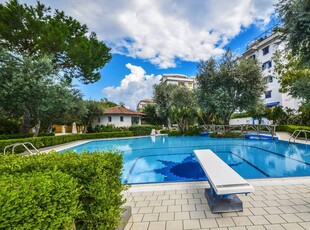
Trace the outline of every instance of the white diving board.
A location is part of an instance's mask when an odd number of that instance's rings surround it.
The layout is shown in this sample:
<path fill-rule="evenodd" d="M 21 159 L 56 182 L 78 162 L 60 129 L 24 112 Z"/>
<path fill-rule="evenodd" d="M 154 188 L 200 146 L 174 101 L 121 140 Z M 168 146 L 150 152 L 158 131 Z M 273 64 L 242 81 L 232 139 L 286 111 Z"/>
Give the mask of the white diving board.
<path fill-rule="evenodd" d="M 206 150 L 193 150 L 199 162 L 205 173 L 208 178 L 211 189 L 206 189 L 206 197 L 210 206 L 212 213 L 228 212 L 233 211 L 243 211 L 242 201 L 234 194 L 246 194 L 254 191 L 254 187 L 251 185 L 228 165 L 213 152 L 208 149 Z M 212 194 L 214 190 L 216 194 Z"/>
<path fill-rule="evenodd" d="M 214 153 L 210 149 L 206 150 L 194 150 L 194 152 L 209 181 L 211 186 L 218 195 L 232 194 L 236 194 L 249 193 L 254 191 L 254 187 L 252 186 L 243 178 L 237 173 L 228 165 Z"/>

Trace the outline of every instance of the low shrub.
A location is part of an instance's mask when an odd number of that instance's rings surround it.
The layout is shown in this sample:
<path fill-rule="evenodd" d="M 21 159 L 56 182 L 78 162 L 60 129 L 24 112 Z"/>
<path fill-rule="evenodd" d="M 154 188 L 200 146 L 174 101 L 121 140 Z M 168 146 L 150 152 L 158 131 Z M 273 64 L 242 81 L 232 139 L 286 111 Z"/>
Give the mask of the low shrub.
<path fill-rule="evenodd" d="M 106 125 L 98 125 L 94 128 L 93 132 L 115 132 L 124 131 L 124 128 L 117 127 L 113 124 L 108 124 Z"/>
<path fill-rule="evenodd" d="M 0 175 L 13 175 L 13 177 L 18 177 L 22 174 L 27 174 L 30 176 L 39 172 L 47 172 L 52 170 L 56 170 L 63 174 L 69 175 L 77 184 L 78 197 L 73 200 L 79 204 L 78 213 L 73 211 L 76 229 L 96 229 L 105 230 L 116 229 L 119 224 L 120 217 L 122 211 L 121 206 L 126 202 L 121 193 L 126 187 L 122 184 L 121 177 L 123 163 L 122 160 L 122 155 L 115 152 L 104 152 L 84 153 L 78 154 L 72 151 L 61 154 L 53 152 L 47 154 L 41 154 L 24 157 L 17 155 L 0 156 L 1 165 L 0 166 Z M 65 196 L 65 190 L 59 186 L 54 192 L 55 193 L 45 197 L 46 202 L 53 201 L 53 205 L 59 202 L 65 202 L 64 200 L 70 200 L 70 197 Z M 35 206 L 30 205 L 22 210 L 28 214 L 23 217 L 25 222 L 34 222 L 31 213 L 36 213 Z M 70 219 L 66 216 L 60 215 L 49 218 L 56 218 L 59 222 Z M 30 196 L 28 203 L 37 203 L 36 196 Z M 6 207 L 7 211 L 11 212 L 12 217 L 16 216 L 10 207 Z M 45 187 L 52 186 L 51 182 L 44 185 L 40 184 L 44 191 Z M 39 228 L 35 227 L 30 229 L 65 229 L 63 228 Z M 24 200 L 16 198 L 15 202 L 19 203 Z M 40 189 L 36 195 L 39 196 L 41 191 Z M 67 210 L 69 216 L 71 210 Z M 28 192 L 24 191 L 26 197 Z"/>
<path fill-rule="evenodd" d="M 242 134 L 233 132 L 227 132 L 223 133 L 210 133 L 210 137 L 213 138 L 239 138 L 243 137 Z"/>
<path fill-rule="evenodd" d="M 134 136 L 143 136 L 150 135 L 153 128 L 154 130 L 155 126 L 151 125 L 134 125 L 129 127 L 129 130 L 133 132 Z"/>
<path fill-rule="evenodd" d="M 38 172 L 14 174 L 4 174 L 0 175 L 0 229 L 73 229 L 75 217 L 81 214 L 79 202 L 79 191 L 78 184 L 76 180 L 68 175 L 59 171 L 47 171 L 45 172 Z"/>
<path fill-rule="evenodd" d="M 310 131 L 310 127 L 309 126 L 305 126 L 289 125 L 277 125 L 276 127 L 276 131 L 279 132 L 279 131 L 288 132 L 291 134 L 295 133 L 294 132 L 294 131 L 299 130 L 305 130 Z M 300 133 L 299 137 L 305 137 L 304 133 Z M 308 133 L 308 139 L 310 135 Z"/>
<path fill-rule="evenodd" d="M 28 138 L 33 137 L 33 134 L 29 133 L 21 133 L 19 134 L 4 134 L 0 135 L 0 140 L 15 139 Z"/>
<path fill-rule="evenodd" d="M 241 118 L 252 117 L 248 114 L 250 113 L 234 113 L 233 115 L 232 113 L 231 119 Z"/>
<path fill-rule="evenodd" d="M 0 140 L 14 139 L 29 138 L 33 137 L 33 134 L 31 133 L 18 133 L 16 134 L 6 134 L 0 135 Z M 55 133 L 39 133 L 38 135 L 39 137 L 46 136 L 55 136 Z"/>
<path fill-rule="evenodd" d="M 110 138 L 121 137 L 126 137 L 133 136 L 133 132 L 128 131 L 124 132 L 110 132 L 100 133 L 80 134 L 64 135 L 58 136 L 54 136 L 34 137 L 30 138 L 18 139 L 0 140 L 0 152 L 3 152 L 5 146 L 16 143 L 25 142 L 31 142 L 36 148 L 40 148 L 57 145 L 73 141 L 81 140 L 86 139 Z M 17 147 L 15 152 L 20 152 L 25 150 L 22 148 Z"/>

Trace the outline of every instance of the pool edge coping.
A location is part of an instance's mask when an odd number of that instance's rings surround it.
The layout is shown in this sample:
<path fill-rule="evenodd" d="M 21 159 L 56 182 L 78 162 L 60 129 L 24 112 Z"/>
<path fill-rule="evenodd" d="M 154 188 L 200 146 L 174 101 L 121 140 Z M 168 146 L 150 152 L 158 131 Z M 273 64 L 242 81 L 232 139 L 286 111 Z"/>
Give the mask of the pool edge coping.
<path fill-rule="evenodd" d="M 139 184 L 135 185 L 135 184 L 130 185 L 128 192 L 145 192 L 150 191 L 173 190 L 196 189 L 201 189 L 210 188 L 208 181 L 195 181 L 191 182 L 184 182 L 162 183 L 157 183 Z M 258 179 L 248 179 L 247 181 L 252 185 L 255 187 L 268 186 L 288 185 L 303 184 L 310 184 L 310 176 L 306 176 L 304 177 L 286 177 L 280 178 Z"/>

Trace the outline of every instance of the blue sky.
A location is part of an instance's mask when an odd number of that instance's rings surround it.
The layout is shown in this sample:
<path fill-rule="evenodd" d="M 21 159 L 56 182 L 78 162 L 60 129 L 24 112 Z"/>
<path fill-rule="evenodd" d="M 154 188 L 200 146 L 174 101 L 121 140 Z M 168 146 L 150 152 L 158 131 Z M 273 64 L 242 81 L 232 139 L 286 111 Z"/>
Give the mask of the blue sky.
<path fill-rule="evenodd" d="M 125 101 L 127 102 L 126 98 L 127 94 L 120 94 L 117 99 L 109 97 L 109 94 L 106 94 L 101 90 L 107 87 L 116 86 L 116 87 L 120 85 L 121 80 L 123 80 L 126 75 L 130 74 L 130 70 L 125 65 L 130 62 L 133 65 L 141 67 L 146 71 L 146 74 L 163 75 L 163 74 L 176 73 L 184 74 L 188 76 L 195 76 L 196 72 L 197 62 L 191 61 L 183 61 L 180 59 L 177 60 L 177 66 L 173 68 L 169 68 L 163 69 L 151 63 L 146 59 L 134 58 L 119 54 L 113 54 L 112 61 L 109 63 L 100 71 L 101 75 L 101 80 L 93 84 L 88 85 L 78 84 L 84 95 L 85 99 L 93 99 L 97 100 L 108 97 L 109 99 L 114 101 L 117 103 L 121 101 L 123 102 Z M 257 37 L 267 29 L 275 26 L 278 22 L 277 18 L 273 17 L 270 22 L 265 25 L 260 25 L 252 24 L 246 28 L 242 28 L 242 31 L 236 36 L 228 42 L 228 44 L 224 46 L 224 49 L 231 48 L 236 54 L 242 54 L 245 50 L 247 43 Z M 126 103 L 127 105 L 130 103 Z"/>
<path fill-rule="evenodd" d="M 247 43 L 275 23 L 274 5 L 278 0 L 161 0 L 74 0 L 41 0 L 41 2 L 53 9 L 59 9 L 88 26 L 89 30 L 95 32 L 99 39 L 111 47 L 112 59 L 101 71 L 101 79 L 94 84 L 86 85 L 74 81 L 84 94 L 85 99 L 95 99 L 106 98 L 117 103 L 121 101 L 128 107 L 134 109 L 139 100 L 152 97 L 152 86 L 157 83 L 163 74 L 170 73 L 177 73 L 192 76 L 196 75 L 196 67 L 199 60 L 211 58 L 211 56 L 218 57 L 229 47 L 235 52 L 239 54 L 243 52 Z M 20 2 L 32 5 L 36 4 L 36 0 L 20 0 Z M 6 0 L 0 0 L 1 4 Z"/>

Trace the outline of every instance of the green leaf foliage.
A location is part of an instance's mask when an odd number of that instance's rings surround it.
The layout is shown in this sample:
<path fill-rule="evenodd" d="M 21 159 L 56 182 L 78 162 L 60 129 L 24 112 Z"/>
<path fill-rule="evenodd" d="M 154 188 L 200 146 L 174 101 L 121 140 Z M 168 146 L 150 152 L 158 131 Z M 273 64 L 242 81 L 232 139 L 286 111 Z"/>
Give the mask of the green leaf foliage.
<path fill-rule="evenodd" d="M 35 147 L 39 149 L 40 148 L 57 145 L 74 141 L 88 139 L 110 138 L 121 137 L 128 137 L 133 136 L 133 132 L 129 131 L 123 131 L 121 132 L 108 132 L 100 133 L 78 134 L 68 135 L 54 136 L 50 136 L 36 137 L 19 139 L 1 140 L 0 141 L 0 152 L 3 152 L 5 146 L 16 143 L 28 142 L 32 143 Z M 24 150 L 26 149 L 17 147 L 14 151 L 19 152 L 26 151 Z M 150 134 L 149 132 L 148 135 Z"/>
<path fill-rule="evenodd" d="M 99 70 L 107 63 L 111 60 L 110 48 L 98 40 L 95 33 L 89 32 L 87 26 L 81 24 L 70 16 L 66 16 L 62 11 L 56 10 L 52 12 L 51 8 L 46 6 L 39 2 L 34 6 L 30 6 L 25 4 L 21 4 L 16 0 L 11 0 L 4 4 L 0 4 L 0 45 L 11 50 L 15 50 L 28 56 L 37 57 L 47 55 L 52 57 L 52 61 L 56 69 L 61 69 L 66 79 L 79 78 L 86 83 L 97 82 L 100 78 Z"/>
<path fill-rule="evenodd" d="M 55 171 L 60 175 L 58 179 L 61 180 L 61 175 L 66 183 L 54 183 L 44 180 L 36 186 L 36 183 L 33 183 L 36 189 L 32 191 L 23 190 L 22 200 L 17 197 L 14 203 L 19 204 L 24 208 L 19 212 L 29 214 L 21 217 L 23 217 L 25 223 L 32 224 L 33 227 L 24 229 L 65 229 L 65 227 L 36 227 L 37 219 L 47 222 L 62 224 L 69 224 L 73 219 L 75 224 L 76 229 L 94 229 L 105 230 L 116 229 L 119 224 L 121 212 L 122 212 L 121 206 L 126 202 L 121 193 L 126 188 L 122 183 L 121 179 L 122 167 L 122 155 L 114 152 L 104 152 L 84 153 L 78 154 L 72 151 L 61 154 L 54 152 L 47 154 L 41 154 L 24 157 L 18 155 L 0 156 L 0 175 L 10 175 L 10 178 L 17 178 L 25 174 L 31 179 L 35 174 L 39 175 L 36 181 L 39 181 L 40 176 L 46 172 Z M 44 213 L 40 214 L 40 209 L 36 210 L 36 204 L 40 207 L 45 204 L 49 204 L 48 210 L 51 209 L 51 213 Z M 13 217 L 10 221 L 14 221 L 14 210 L 5 205 L 5 211 Z M 23 199 L 28 199 L 27 193 L 29 192 L 34 194 L 29 196 L 28 206 L 22 206 Z M 79 209 L 76 209 L 65 206 L 57 208 L 59 203 L 68 204 Z M 4 220 L 0 218 L 0 227 Z M 46 191 L 46 196 L 40 194 Z M 39 213 L 33 218 L 35 212 Z M 66 190 L 70 190 L 68 194 Z M 57 212 L 61 212 L 58 216 Z M 18 182 L 16 187 L 19 187 Z M 0 216 L 3 215 L 1 211 Z"/>
<path fill-rule="evenodd" d="M 79 198 L 81 190 L 81 186 L 79 186 L 77 180 L 65 173 L 59 171 L 55 171 L 51 168 L 46 171 L 29 171 L 24 168 L 13 172 L 14 168 L 20 167 L 24 167 L 30 159 L 19 159 L 16 156 L 4 158 L 0 156 L 0 160 L 3 165 L 0 176 L 0 229 L 12 229 L 16 230 L 23 229 L 72 229 L 73 227 L 75 218 L 82 214 Z M 2 170 L 8 166 L 11 170 Z M 22 165 L 18 163 L 23 162 Z"/>
<path fill-rule="evenodd" d="M 283 40 L 287 41 L 287 48 L 292 51 L 293 56 L 299 56 L 301 63 L 309 68 L 310 66 L 310 4 L 310 0 L 280 0 L 276 6 L 276 10 L 283 24 L 283 25 L 279 30 L 282 36 Z"/>
<path fill-rule="evenodd" d="M 245 60 L 236 60 L 236 58 L 230 50 L 227 50 L 218 62 L 212 57 L 208 60 L 200 62 L 198 66 L 197 81 L 197 91 L 198 103 L 203 113 L 208 117 L 213 113 L 220 117 L 225 124 L 227 125 L 231 116 L 238 108 L 240 112 L 247 109 L 258 102 L 260 96 L 264 90 L 264 84 L 260 68 L 256 60 L 251 59 Z"/>
<path fill-rule="evenodd" d="M 146 136 L 151 134 L 152 129 L 156 128 L 155 127 L 154 125 L 133 125 L 129 127 L 129 131 L 132 131 L 135 137 L 136 136 Z"/>

